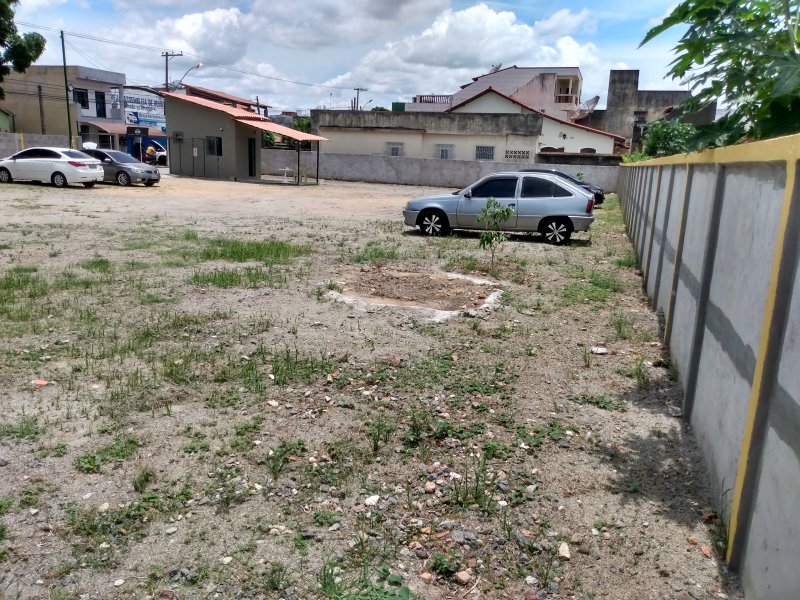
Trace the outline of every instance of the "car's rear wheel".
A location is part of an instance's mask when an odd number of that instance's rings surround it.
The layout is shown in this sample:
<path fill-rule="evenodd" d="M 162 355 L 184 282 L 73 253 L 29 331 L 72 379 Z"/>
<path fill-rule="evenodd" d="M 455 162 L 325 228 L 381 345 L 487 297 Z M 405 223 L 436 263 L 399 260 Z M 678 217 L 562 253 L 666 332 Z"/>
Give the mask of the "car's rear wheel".
<path fill-rule="evenodd" d="M 423 235 L 432 236 L 438 236 L 447 235 L 450 231 L 449 223 L 446 215 L 441 210 L 429 209 L 422 212 L 417 220 Z"/>
<path fill-rule="evenodd" d="M 149 187 L 153 186 L 156 182 L 155 180 L 149 180 L 144 182 L 144 185 Z"/>
<path fill-rule="evenodd" d="M 62 188 L 67 186 L 68 184 L 67 178 L 60 172 L 54 172 L 51 177 L 51 181 L 52 185 L 58 188 Z"/>
<path fill-rule="evenodd" d="M 117 183 L 122 186 L 128 186 L 131 182 L 131 178 L 126 172 L 122 171 L 116 174 L 116 179 Z"/>
<path fill-rule="evenodd" d="M 167 162 L 166 156 L 161 156 L 156 161 L 158 166 L 166 166 Z"/>
<path fill-rule="evenodd" d="M 85 182 L 84 181 L 83 186 L 87 188 L 91 188 L 95 186 L 96 182 L 92 181 L 93 182 Z"/>
<path fill-rule="evenodd" d="M 567 244 L 570 240 L 572 229 L 571 223 L 566 218 L 551 218 L 543 221 L 540 226 L 540 231 L 548 243 L 555 245 L 562 245 Z"/>
<path fill-rule="evenodd" d="M 4 168 L 0 168 L 0 183 L 11 183 L 12 181 L 12 177 L 8 169 Z"/>

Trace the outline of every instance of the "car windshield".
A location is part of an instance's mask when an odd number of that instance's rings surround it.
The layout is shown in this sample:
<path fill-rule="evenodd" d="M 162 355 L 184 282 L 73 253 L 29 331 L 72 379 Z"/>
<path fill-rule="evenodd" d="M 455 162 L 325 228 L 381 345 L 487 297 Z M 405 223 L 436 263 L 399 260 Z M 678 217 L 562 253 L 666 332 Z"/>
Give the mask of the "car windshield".
<path fill-rule="evenodd" d="M 92 157 L 82 152 L 74 150 L 65 150 L 61 153 L 69 158 L 80 159 L 92 159 Z"/>
<path fill-rule="evenodd" d="M 120 163 L 138 163 L 139 161 L 131 155 L 122 152 L 116 151 L 106 151 L 106 154 L 113 160 Z"/>

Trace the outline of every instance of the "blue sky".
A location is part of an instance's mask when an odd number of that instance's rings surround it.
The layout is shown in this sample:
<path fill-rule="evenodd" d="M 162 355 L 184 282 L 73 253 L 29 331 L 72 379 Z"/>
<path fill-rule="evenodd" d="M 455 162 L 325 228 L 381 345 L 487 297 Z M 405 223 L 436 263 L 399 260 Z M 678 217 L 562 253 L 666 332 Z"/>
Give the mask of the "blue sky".
<path fill-rule="evenodd" d="M 201 59 L 205 66 L 190 73 L 184 81 L 267 103 L 279 110 L 305 110 L 316 107 L 347 108 L 357 86 L 369 90 L 360 94 L 361 104 L 389 106 L 393 100 L 409 100 L 415 94 L 451 93 L 495 64 L 526 66 L 580 66 L 584 77 L 583 100 L 599 95 L 604 104 L 610 68 L 639 68 L 641 89 L 676 89 L 680 84 L 665 78 L 678 32 L 637 48 L 646 31 L 672 10 L 674 0 L 621 1 L 611 0 L 593 4 L 572 0 L 483 2 L 454 0 L 244 0 L 225 2 L 210 0 L 21 0 L 16 12 L 20 30 L 37 30 L 48 38 L 48 48 L 38 64 L 61 64 L 59 33 L 43 28 L 62 29 L 67 33 L 67 63 L 125 72 L 129 85 L 156 85 L 164 82 L 163 49 L 185 53 L 170 62 L 170 80 L 175 80 Z M 95 41 L 70 33 L 117 40 L 119 45 Z M 124 44 L 141 44 L 149 49 L 135 48 Z"/>

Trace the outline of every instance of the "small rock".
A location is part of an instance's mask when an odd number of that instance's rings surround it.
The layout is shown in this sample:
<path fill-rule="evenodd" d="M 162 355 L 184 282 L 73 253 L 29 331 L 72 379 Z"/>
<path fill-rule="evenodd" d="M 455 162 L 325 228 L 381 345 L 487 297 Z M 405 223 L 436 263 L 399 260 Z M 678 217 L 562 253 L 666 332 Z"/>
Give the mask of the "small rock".
<path fill-rule="evenodd" d="M 569 561 L 571 557 L 569 547 L 566 542 L 562 542 L 558 549 L 558 558 L 563 561 Z"/>
<path fill-rule="evenodd" d="M 600 346 L 594 346 L 596 347 L 591 347 L 591 352 L 592 354 L 601 355 L 605 355 L 609 352 L 607 348 Z"/>
<path fill-rule="evenodd" d="M 228 556 L 221 558 L 220 561 L 223 565 L 227 565 L 231 563 L 233 559 L 231 556 Z"/>
<path fill-rule="evenodd" d="M 530 575 L 525 578 L 525 584 L 529 586 L 533 586 L 538 584 L 538 579 L 535 577 Z"/>
<path fill-rule="evenodd" d="M 341 526 L 341 524 L 337 522 L 328 528 L 328 531 L 333 532 L 339 530 Z"/>
<path fill-rule="evenodd" d="M 374 495 L 369 497 L 368 497 L 364 500 L 364 504 L 367 506 L 373 506 L 377 505 L 378 501 L 380 500 L 380 496 L 378 495 Z"/>
<path fill-rule="evenodd" d="M 113 586 L 118 587 L 122 586 L 125 582 L 125 580 L 123 579 L 118 579 L 114 582 Z"/>
<path fill-rule="evenodd" d="M 274 408 L 278 407 L 280 403 L 274 400 L 271 400 L 267 402 L 268 405 Z"/>
<path fill-rule="evenodd" d="M 4 467 L 8 465 L 9 463 L 9 461 L 5 459 L 0 459 L 0 467 Z"/>
<path fill-rule="evenodd" d="M 30 508 L 32 509 L 29 509 L 29 513 L 32 517 L 33 516 L 39 513 L 39 510 L 34 508 Z"/>
<path fill-rule="evenodd" d="M 432 573 L 428 572 L 423 572 L 420 576 L 420 577 L 423 581 L 427 582 L 431 581 L 433 577 Z"/>
<path fill-rule="evenodd" d="M 436 490 L 437 487 L 435 482 L 431 481 L 429 481 L 425 483 L 424 490 L 426 494 L 433 494 Z"/>
<path fill-rule="evenodd" d="M 456 573 L 455 578 L 456 582 L 461 585 L 467 585 L 471 580 L 471 575 L 466 571 L 460 571 Z"/>
<path fill-rule="evenodd" d="M 106 502 L 97 507 L 97 512 L 100 513 L 104 513 L 108 511 L 110 507 L 110 503 Z"/>
<path fill-rule="evenodd" d="M 178 529 L 176 528 L 178 527 L 170 527 L 165 530 L 165 534 L 168 535 L 172 535 L 176 533 Z"/>

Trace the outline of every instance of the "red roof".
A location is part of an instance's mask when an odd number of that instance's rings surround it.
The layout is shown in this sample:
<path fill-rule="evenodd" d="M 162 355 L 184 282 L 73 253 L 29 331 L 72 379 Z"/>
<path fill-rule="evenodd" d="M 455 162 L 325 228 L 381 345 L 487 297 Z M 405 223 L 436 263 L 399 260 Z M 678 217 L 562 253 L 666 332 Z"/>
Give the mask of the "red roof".
<path fill-rule="evenodd" d="M 624 136 L 596 129 L 570 121 L 556 117 L 526 105 L 509 96 L 506 95 L 490 86 L 478 94 L 450 108 L 444 112 L 453 112 L 458 108 L 462 107 L 487 94 L 492 93 L 501 97 L 525 109 L 562 124 L 575 127 L 584 130 L 611 137 L 618 140 L 625 140 Z"/>
<path fill-rule="evenodd" d="M 238 97 L 219 91 L 192 85 L 183 84 L 183 87 L 187 89 L 187 91 L 199 93 L 200 94 L 219 98 L 219 99 L 247 106 L 257 106 L 256 102 L 251 100 Z M 260 105 L 265 107 L 267 105 Z"/>
<path fill-rule="evenodd" d="M 301 141 L 328 141 L 326 138 L 306 133 L 276 124 L 267 118 L 252 112 L 213 101 L 198 97 L 172 93 L 164 93 L 165 97 L 183 101 L 228 114 L 238 122 Z"/>

